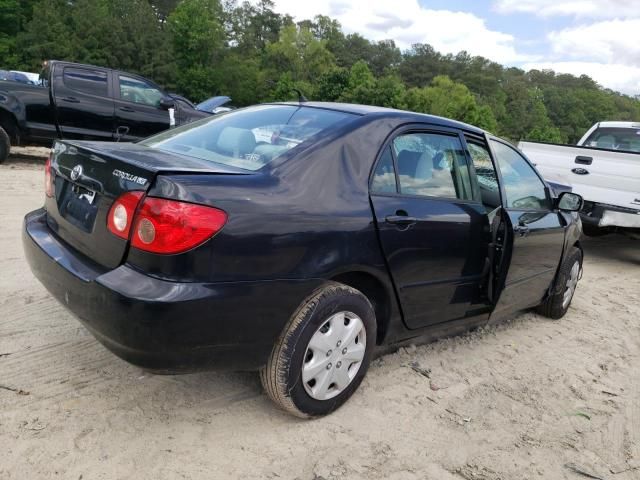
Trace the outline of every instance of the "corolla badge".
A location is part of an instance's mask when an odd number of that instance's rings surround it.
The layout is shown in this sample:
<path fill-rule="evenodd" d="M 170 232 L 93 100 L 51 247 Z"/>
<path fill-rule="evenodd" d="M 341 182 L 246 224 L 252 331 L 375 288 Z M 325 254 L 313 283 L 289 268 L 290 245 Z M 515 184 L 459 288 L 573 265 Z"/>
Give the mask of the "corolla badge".
<path fill-rule="evenodd" d="M 83 170 L 83 169 L 82 165 L 78 164 L 79 165 L 74 166 L 70 173 L 71 180 L 75 181 L 82 176 Z"/>

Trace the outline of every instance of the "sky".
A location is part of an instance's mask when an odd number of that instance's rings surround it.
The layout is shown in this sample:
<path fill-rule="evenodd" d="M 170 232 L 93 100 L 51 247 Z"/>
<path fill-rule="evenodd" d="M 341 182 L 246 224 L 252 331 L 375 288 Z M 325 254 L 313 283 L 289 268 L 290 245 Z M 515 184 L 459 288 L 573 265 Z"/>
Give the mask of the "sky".
<path fill-rule="evenodd" d="M 338 20 L 346 33 L 358 32 L 370 40 L 392 39 L 403 51 L 415 43 L 429 43 L 442 53 L 456 53 L 464 49 L 473 55 L 480 55 L 505 65 L 529 69 L 552 69 L 558 72 L 577 75 L 588 74 L 602 86 L 633 95 L 640 95 L 640 0 L 275 0 L 276 11 L 290 14 L 297 20 L 311 18 L 317 14 L 327 15 Z"/>

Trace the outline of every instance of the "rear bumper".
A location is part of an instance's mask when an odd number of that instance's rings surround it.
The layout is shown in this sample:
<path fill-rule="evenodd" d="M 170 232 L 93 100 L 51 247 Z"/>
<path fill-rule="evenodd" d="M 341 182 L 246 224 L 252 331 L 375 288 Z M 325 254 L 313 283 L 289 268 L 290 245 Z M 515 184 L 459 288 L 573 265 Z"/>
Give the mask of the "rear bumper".
<path fill-rule="evenodd" d="M 251 282 L 201 283 L 182 283 L 167 281 L 146 275 L 126 265 L 110 270 L 103 269 L 58 239 L 46 225 L 45 210 L 36 210 L 25 217 L 23 229 L 23 244 L 26 257 L 34 274 L 54 297 L 71 311 L 104 346 L 123 359 L 144 368 L 161 372 L 186 372 L 215 369 L 254 370 L 265 364 L 274 343 L 290 316 L 305 297 L 321 284 L 321 280 L 290 280 Z"/>
<path fill-rule="evenodd" d="M 581 218 L 583 222 L 590 224 L 594 226 L 605 227 L 636 228 L 640 228 L 640 210 L 599 203 L 589 202 L 585 202 L 585 206 L 581 214 Z"/>

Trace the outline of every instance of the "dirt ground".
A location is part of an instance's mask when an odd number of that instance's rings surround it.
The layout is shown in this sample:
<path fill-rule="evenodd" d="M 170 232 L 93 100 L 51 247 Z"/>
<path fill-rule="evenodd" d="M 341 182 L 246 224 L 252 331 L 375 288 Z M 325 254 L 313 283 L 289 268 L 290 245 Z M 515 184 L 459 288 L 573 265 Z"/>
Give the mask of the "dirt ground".
<path fill-rule="evenodd" d="M 178 376 L 153 376 L 120 360 L 100 346 L 81 325 L 54 300 L 32 276 L 23 257 L 20 236 L 22 216 L 43 202 L 42 159 L 19 155 L 0 166 L 0 432 L 0 479 L 174 479 L 262 478 L 281 479 L 432 479 L 436 480 L 577 479 L 594 478 L 622 480 L 640 479 L 640 242 L 617 236 L 586 240 L 585 272 L 568 315 L 562 321 L 551 321 L 529 312 L 497 327 L 424 346 L 411 347 L 375 361 L 357 394 L 342 409 L 323 419 L 303 422 L 277 410 L 262 392 L 256 374 L 213 373 Z M 429 379 L 408 367 L 413 361 L 431 371 Z"/>

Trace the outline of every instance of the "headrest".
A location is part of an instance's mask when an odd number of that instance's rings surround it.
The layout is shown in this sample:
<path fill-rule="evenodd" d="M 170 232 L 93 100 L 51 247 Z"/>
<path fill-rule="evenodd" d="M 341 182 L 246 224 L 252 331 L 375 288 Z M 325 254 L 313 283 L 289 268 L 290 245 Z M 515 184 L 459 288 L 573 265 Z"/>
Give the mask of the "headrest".
<path fill-rule="evenodd" d="M 253 152 L 256 144 L 255 136 L 250 130 L 233 127 L 225 127 L 220 134 L 217 143 L 219 149 L 231 154 L 238 159 L 246 154 Z"/>
<path fill-rule="evenodd" d="M 599 137 L 597 141 L 597 146 L 600 148 L 610 148 L 610 149 L 614 147 L 615 139 L 613 136 L 609 135 L 605 135 L 600 137 Z"/>
<path fill-rule="evenodd" d="M 415 174 L 418 162 L 423 152 L 419 152 L 410 150 L 402 150 L 397 154 L 398 172 L 399 175 L 405 175 L 413 177 Z"/>
<path fill-rule="evenodd" d="M 425 151 L 420 157 L 417 166 L 415 174 L 415 178 L 418 180 L 426 180 L 431 179 L 433 175 L 433 171 L 434 163 L 432 156 Z"/>

